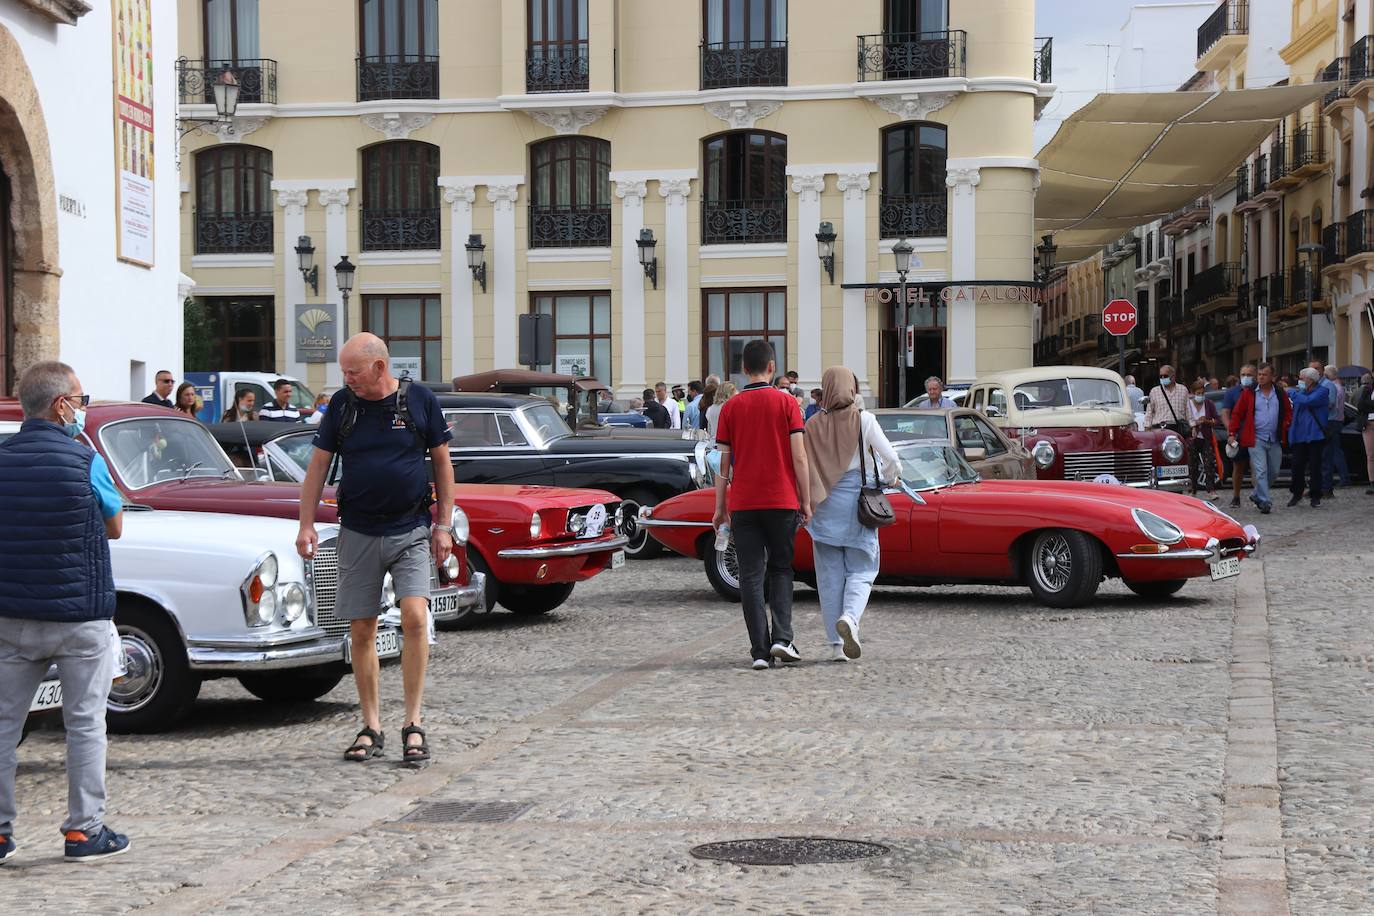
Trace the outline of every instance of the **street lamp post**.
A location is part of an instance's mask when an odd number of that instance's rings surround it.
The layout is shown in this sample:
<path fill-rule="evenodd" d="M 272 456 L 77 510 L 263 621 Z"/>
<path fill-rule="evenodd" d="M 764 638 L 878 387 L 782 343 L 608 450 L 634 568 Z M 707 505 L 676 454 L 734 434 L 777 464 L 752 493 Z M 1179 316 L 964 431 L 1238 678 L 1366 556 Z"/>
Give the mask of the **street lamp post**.
<path fill-rule="evenodd" d="M 906 393 L 906 379 L 907 375 L 906 356 L 907 310 L 907 278 L 911 265 L 913 247 L 904 237 L 892 246 L 896 269 L 899 277 L 899 298 L 897 311 L 898 323 L 896 368 L 898 383 L 898 396 L 897 407 L 905 406 L 907 400 Z"/>
<path fill-rule="evenodd" d="M 354 274 L 357 267 L 350 262 L 349 257 L 345 253 L 335 267 L 337 286 L 342 298 L 341 313 L 339 317 L 339 325 L 341 332 L 341 339 L 346 342 L 348 338 L 348 306 L 350 294 L 353 288 Z"/>
<path fill-rule="evenodd" d="M 1317 256 L 1323 252 L 1323 246 L 1316 243 L 1308 243 L 1299 247 L 1298 251 L 1307 255 L 1306 286 L 1306 348 L 1305 361 L 1310 364 L 1313 358 L 1313 292 L 1312 281 L 1314 265 Z"/>

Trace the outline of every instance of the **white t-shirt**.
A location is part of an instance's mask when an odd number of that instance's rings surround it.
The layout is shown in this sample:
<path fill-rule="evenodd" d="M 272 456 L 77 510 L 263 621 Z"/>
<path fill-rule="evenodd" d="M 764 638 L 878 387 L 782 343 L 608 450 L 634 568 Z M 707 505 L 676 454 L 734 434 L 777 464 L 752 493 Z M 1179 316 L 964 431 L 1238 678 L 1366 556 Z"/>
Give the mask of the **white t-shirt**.
<path fill-rule="evenodd" d="M 668 410 L 670 422 L 669 428 L 676 429 L 681 429 L 681 410 L 677 402 L 669 396 L 666 400 L 658 402 Z"/>
<path fill-rule="evenodd" d="M 860 413 L 861 425 L 861 446 L 865 451 L 864 461 L 867 480 L 871 484 L 874 472 L 873 457 L 877 458 L 880 480 L 889 483 L 895 481 L 900 475 L 900 461 L 894 449 L 873 414 L 865 411 Z M 856 470 L 860 468 L 860 458 L 857 448 L 847 470 Z M 868 455 L 868 449 L 872 449 L 873 455 Z"/>

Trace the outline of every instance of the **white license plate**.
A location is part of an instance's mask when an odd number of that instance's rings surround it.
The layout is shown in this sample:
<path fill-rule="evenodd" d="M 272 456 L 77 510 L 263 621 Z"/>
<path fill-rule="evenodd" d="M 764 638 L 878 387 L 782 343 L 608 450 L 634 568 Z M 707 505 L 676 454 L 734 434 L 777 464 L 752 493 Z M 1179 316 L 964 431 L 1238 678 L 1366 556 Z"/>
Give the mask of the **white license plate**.
<path fill-rule="evenodd" d="M 1174 465 L 1172 466 L 1163 466 L 1156 468 L 1156 473 L 1159 478 L 1177 478 L 1181 477 L 1186 478 L 1188 475 L 1188 465 Z"/>
<path fill-rule="evenodd" d="M 612 553 L 610 567 L 612 569 L 618 569 L 624 566 L 626 557 L 624 551 L 619 551 L 619 550 Z"/>
<path fill-rule="evenodd" d="M 454 612 L 458 610 L 458 595 L 456 594 L 446 594 L 435 596 L 431 598 L 431 609 L 433 614 L 437 616 L 441 616 L 446 613 Z"/>
<path fill-rule="evenodd" d="M 385 629 L 379 629 L 375 637 L 375 643 L 376 653 L 379 659 L 385 659 L 395 657 L 400 654 L 400 635 L 398 630 L 389 627 Z M 343 661 L 347 664 L 351 664 L 351 641 L 346 638 L 344 642 L 345 648 Z"/>
<path fill-rule="evenodd" d="M 62 691 L 60 681 L 46 681 L 40 684 L 32 700 L 29 712 L 37 712 L 62 707 Z"/>
<path fill-rule="evenodd" d="M 1231 577 L 1238 576 L 1240 572 L 1240 557 L 1233 557 L 1220 560 L 1216 563 L 1210 566 L 1210 571 L 1211 579 L 1215 581 Z"/>

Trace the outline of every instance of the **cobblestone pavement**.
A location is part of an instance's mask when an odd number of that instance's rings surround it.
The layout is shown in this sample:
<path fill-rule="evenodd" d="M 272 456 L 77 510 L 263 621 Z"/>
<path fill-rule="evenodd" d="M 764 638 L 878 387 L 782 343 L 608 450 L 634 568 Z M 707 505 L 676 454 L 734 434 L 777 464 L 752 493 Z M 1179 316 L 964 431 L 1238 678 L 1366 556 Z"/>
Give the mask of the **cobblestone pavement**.
<path fill-rule="evenodd" d="M 40 730 L 21 749 L 19 834 L 26 855 L 0 872 L 6 912 L 364 912 L 397 909 L 503 912 L 932 912 L 1064 913 L 1369 912 L 1374 908 L 1374 682 L 1372 498 L 1348 489 L 1320 510 L 1240 511 L 1267 535 L 1261 562 L 1245 562 L 1243 576 L 1217 584 L 1195 580 L 1171 601 L 1151 602 L 1107 582 L 1093 608 L 1066 612 L 1039 608 L 1022 589 L 879 589 L 864 623 L 865 657 L 858 663 L 819 661 L 824 651 L 815 593 L 799 587 L 796 624 L 806 663 L 794 669 L 750 672 L 739 607 L 716 600 L 697 562 L 679 558 L 632 564 L 578 587 L 569 605 L 538 621 L 501 616 L 474 632 L 441 634 L 429 678 L 428 721 L 437 762 L 420 772 L 399 769 L 394 746 L 384 760 L 361 767 L 338 759 L 357 726 L 350 679 L 317 705 L 271 709 L 228 680 L 207 684 L 190 723 L 172 734 L 111 740 L 109 823 L 133 836 L 132 853 L 98 868 L 66 868 L 57 831 L 65 799 L 61 731 Z M 687 851 L 699 842 L 785 835 L 820 835 L 884 842 L 891 853 L 859 863 L 768 868 L 694 860 Z M 446 824 L 400 821 L 420 800 L 507 801 L 530 806 L 511 822 Z M 400 675 L 393 667 L 382 676 L 388 739 L 399 746 Z"/>

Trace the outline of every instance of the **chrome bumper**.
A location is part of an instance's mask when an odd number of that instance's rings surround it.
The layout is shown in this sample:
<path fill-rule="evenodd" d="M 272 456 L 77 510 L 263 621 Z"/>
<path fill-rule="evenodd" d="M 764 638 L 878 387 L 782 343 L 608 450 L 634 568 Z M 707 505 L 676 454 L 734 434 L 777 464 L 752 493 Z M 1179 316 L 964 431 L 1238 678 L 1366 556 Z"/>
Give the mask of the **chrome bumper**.
<path fill-rule="evenodd" d="M 693 528 L 710 528 L 712 524 L 711 520 L 699 521 L 665 520 L 654 519 L 652 515 L 653 507 L 646 507 L 640 509 L 637 522 L 640 527 L 649 528 L 670 528 L 674 527 Z"/>
<path fill-rule="evenodd" d="M 562 544 L 545 547 L 521 548 L 508 548 L 497 552 L 500 559 L 545 559 L 571 557 L 617 550 L 622 548 L 628 544 L 628 539 L 622 536 L 617 536 L 610 539 L 567 544 Z"/>
<path fill-rule="evenodd" d="M 1232 548 L 1222 548 L 1219 541 L 1212 537 L 1204 548 L 1188 548 L 1156 554 L 1119 553 L 1115 555 L 1118 559 L 1176 561 L 1180 560 L 1202 561 L 1212 566 L 1221 560 L 1235 556 L 1252 556 L 1259 548 L 1261 537 L 1254 525 L 1248 525 L 1244 528 L 1248 541 L 1244 546 Z"/>
<path fill-rule="evenodd" d="M 486 573 L 471 571 L 469 584 L 458 587 L 452 591 L 446 590 L 440 595 L 430 597 L 432 607 L 434 597 L 443 597 L 449 594 L 456 594 L 458 600 L 452 610 L 446 610 L 434 613 L 434 620 L 439 621 L 446 621 L 456 619 L 462 616 L 464 612 L 481 603 L 484 595 Z"/>
<path fill-rule="evenodd" d="M 276 647 L 251 648 L 246 646 L 241 648 L 221 645 L 190 645 L 187 651 L 190 669 L 204 671 L 243 671 L 248 672 L 316 666 L 338 662 L 342 663 L 344 659 L 343 637 L 323 637 L 303 643 Z"/>

